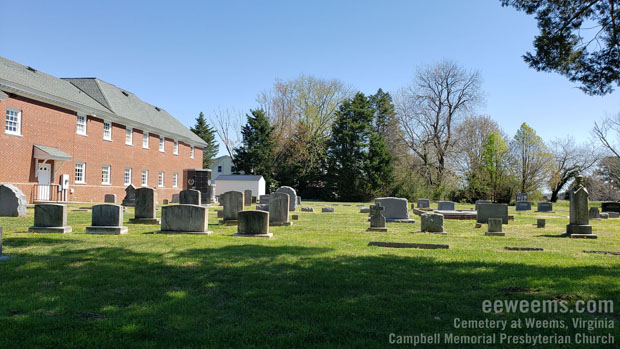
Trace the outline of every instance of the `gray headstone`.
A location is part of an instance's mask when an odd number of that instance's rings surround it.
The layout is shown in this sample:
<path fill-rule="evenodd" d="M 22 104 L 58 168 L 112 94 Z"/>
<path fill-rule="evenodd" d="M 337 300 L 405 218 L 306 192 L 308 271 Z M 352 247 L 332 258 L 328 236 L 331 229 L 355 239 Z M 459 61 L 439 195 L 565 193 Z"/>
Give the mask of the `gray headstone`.
<path fill-rule="evenodd" d="M 537 211 L 542 212 L 552 212 L 553 210 L 553 203 L 549 202 L 539 202 L 537 207 Z"/>
<path fill-rule="evenodd" d="M 604 212 L 620 212 L 620 202 L 602 202 L 601 205 L 601 211 Z"/>
<path fill-rule="evenodd" d="M 531 202 L 525 201 L 517 201 L 515 205 L 515 210 L 518 211 L 527 211 L 531 210 Z"/>
<path fill-rule="evenodd" d="M 430 200 L 425 198 L 421 198 L 417 200 L 417 208 L 430 208 Z"/>
<path fill-rule="evenodd" d="M 322 212 L 325 213 L 330 213 L 335 212 L 335 209 L 332 207 L 322 207 Z"/>
<path fill-rule="evenodd" d="M 269 201 L 270 195 L 260 195 L 259 199 L 259 203 L 262 204 L 269 204 Z"/>
<path fill-rule="evenodd" d="M 196 205 L 200 206 L 202 204 L 201 197 L 201 193 L 199 190 L 191 189 L 186 189 L 188 190 L 184 190 L 179 193 L 179 203 L 182 205 Z"/>
<path fill-rule="evenodd" d="M 590 207 L 589 212 L 589 218 L 592 219 L 599 219 L 600 217 L 600 215 L 598 207 Z"/>
<path fill-rule="evenodd" d="M 488 232 L 491 233 L 502 232 L 502 225 L 503 223 L 502 218 L 488 218 Z"/>
<path fill-rule="evenodd" d="M 516 200 L 514 201 L 518 202 L 525 201 L 523 202 L 528 201 L 528 197 L 527 193 L 517 193 L 516 196 Z"/>
<path fill-rule="evenodd" d="M 297 208 L 297 195 L 295 190 L 291 187 L 287 186 L 284 186 L 279 188 L 276 192 L 282 192 L 288 194 L 290 199 L 289 202 L 289 210 L 293 212 L 295 212 Z"/>
<path fill-rule="evenodd" d="M 161 232 L 175 232 L 198 233 L 208 233 L 208 212 L 206 207 L 198 205 L 181 204 L 162 207 L 161 228 Z"/>
<path fill-rule="evenodd" d="M 238 227 L 237 234 L 246 235 L 269 235 L 269 213 L 264 211 L 252 210 L 245 211 L 239 212 L 238 217 Z"/>
<path fill-rule="evenodd" d="M 290 198 L 288 194 L 283 192 L 276 192 L 271 195 L 270 199 L 269 208 L 269 223 L 272 225 L 285 225 L 290 224 L 289 217 Z"/>
<path fill-rule="evenodd" d="M 134 207 L 136 203 L 136 188 L 131 184 L 126 187 L 125 192 L 125 196 L 122 202 L 122 205 L 125 206 Z"/>
<path fill-rule="evenodd" d="M 174 203 L 180 203 L 180 194 L 172 194 L 171 201 L 169 202 Z"/>
<path fill-rule="evenodd" d="M 537 228 L 545 228 L 546 224 L 546 220 L 544 219 L 537 219 Z"/>
<path fill-rule="evenodd" d="M 122 226 L 123 222 L 123 210 L 120 205 L 108 204 L 101 204 L 92 206 L 92 226 Z"/>
<path fill-rule="evenodd" d="M 381 206 L 381 204 L 370 205 L 370 227 L 373 228 L 385 228 L 386 226 L 386 219 L 383 213 L 385 211 L 385 207 Z"/>
<path fill-rule="evenodd" d="M 164 199 L 163 201 L 163 205 L 168 205 L 169 204 L 169 200 L 168 199 Z"/>
<path fill-rule="evenodd" d="M 589 212 L 588 199 L 589 195 L 583 183 L 583 176 L 575 176 L 575 185 L 572 189 L 571 187 L 569 196 L 570 200 L 570 222 L 567 226 L 567 235 L 585 235 L 592 234 L 592 227 L 589 223 Z"/>
<path fill-rule="evenodd" d="M 300 196 L 297 196 L 297 206 L 301 206 L 302 203 L 301 198 Z"/>
<path fill-rule="evenodd" d="M 606 212 L 601 212 L 599 216 L 602 219 L 607 219 L 609 218 L 609 214 Z"/>
<path fill-rule="evenodd" d="M 256 206 L 256 210 L 265 211 L 269 212 L 269 209 L 270 205 L 268 204 L 257 204 Z"/>
<path fill-rule="evenodd" d="M 500 218 L 503 224 L 508 224 L 508 205 L 506 204 L 480 203 L 479 202 L 477 213 L 477 223 L 488 223 L 488 218 Z"/>
<path fill-rule="evenodd" d="M 493 203 L 489 200 L 477 200 L 475 204 L 475 209 L 477 212 L 479 208 L 479 204 L 488 203 Z"/>
<path fill-rule="evenodd" d="M 223 207 L 223 220 L 237 220 L 238 212 L 242 211 L 244 210 L 243 201 L 243 193 L 236 191 L 229 191 L 220 195 L 220 203 Z"/>
<path fill-rule="evenodd" d="M 426 213 L 421 215 L 421 232 L 437 232 L 441 233 L 444 232 L 444 216 L 440 214 L 434 213 Z"/>
<path fill-rule="evenodd" d="M 609 218 L 619 218 L 620 214 L 619 213 L 614 211 L 609 211 L 611 212 L 607 212 Z"/>
<path fill-rule="evenodd" d="M 250 190 L 245 190 L 244 193 L 244 206 L 251 206 L 252 204 L 252 191 Z"/>
<path fill-rule="evenodd" d="M 409 219 L 408 206 L 407 199 L 403 198 L 389 197 L 384 197 L 375 199 L 375 204 L 379 203 L 381 206 L 385 207 L 384 215 L 387 221 L 405 219 Z"/>
<path fill-rule="evenodd" d="M 116 203 L 117 198 L 116 194 L 105 194 L 104 198 L 104 202 L 107 203 Z"/>
<path fill-rule="evenodd" d="M 65 227 L 67 224 L 67 206 L 62 204 L 36 204 L 34 211 L 34 227 Z"/>
<path fill-rule="evenodd" d="M 302 207 L 301 210 L 303 212 L 314 212 L 314 211 L 313 207 Z"/>
<path fill-rule="evenodd" d="M 0 217 L 20 217 L 26 215 L 27 205 L 27 201 L 25 196 L 21 190 L 15 186 L 11 184 L 0 184 Z"/>
<path fill-rule="evenodd" d="M 371 211 L 369 207 L 364 207 L 360 208 L 360 213 L 370 213 Z"/>
<path fill-rule="evenodd" d="M 156 209 L 157 195 L 156 191 L 152 188 L 140 188 L 136 190 L 135 218 L 140 219 L 145 218 L 149 219 L 156 218 Z"/>
<path fill-rule="evenodd" d="M 455 203 L 451 201 L 439 201 L 438 204 L 438 210 L 455 210 Z"/>

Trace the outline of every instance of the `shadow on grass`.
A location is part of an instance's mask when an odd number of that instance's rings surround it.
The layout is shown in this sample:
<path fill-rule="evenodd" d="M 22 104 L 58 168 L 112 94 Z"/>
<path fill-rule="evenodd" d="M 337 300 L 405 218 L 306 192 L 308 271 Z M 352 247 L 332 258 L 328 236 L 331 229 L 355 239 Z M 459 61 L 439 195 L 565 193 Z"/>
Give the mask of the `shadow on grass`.
<path fill-rule="evenodd" d="M 494 318 L 509 319 L 514 315 L 482 314 L 481 301 L 488 299 L 547 299 L 555 297 L 578 299 L 580 293 L 598 299 L 618 299 L 620 270 L 616 267 L 581 266 L 577 267 L 536 266 L 517 263 L 461 262 L 441 262 L 429 257 L 389 255 L 361 256 L 324 255 L 331 249 L 290 246 L 246 245 L 171 251 L 164 254 L 139 252 L 117 247 L 54 251 L 45 256 L 25 254 L 9 268 L 4 263 L 0 268 L 4 280 L 0 285 L 0 346 L 67 346 L 71 347 L 110 346 L 233 346 L 377 346 L 386 344 L 389 333 L 451 332 L 473 334 L 453 327 L 453 318 L 474 319 Z M 539 330 L 551 334 L 560 330 Z"/>
<path fill-rule="evenodd" d="M 17 235 L 13 235 L 8 239 L 3 239 L 3 245 L 7 247 L 18 248 L 31 246 L 42 245 L 59 245 L 69 243 L 82 242 L 74 239 L 62 238 L 55 238 L 43 237 L 39 236 L 26 238 L 22 236 Z M 28 233 L 32 236 L 33 233 Z"/>

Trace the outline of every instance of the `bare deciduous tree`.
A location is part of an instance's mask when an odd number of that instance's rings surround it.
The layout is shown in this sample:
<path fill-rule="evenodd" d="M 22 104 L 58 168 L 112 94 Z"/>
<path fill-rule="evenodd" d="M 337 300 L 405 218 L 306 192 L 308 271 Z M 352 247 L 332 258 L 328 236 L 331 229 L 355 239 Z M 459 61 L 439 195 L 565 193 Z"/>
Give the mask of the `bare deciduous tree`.
<path fill-rule="evenodd" d="M 211 123 L 215 129 L 218 136 L 224 145 L 229 155 L 234 159 L 234 148 L 241 143 L 241 137 L 240 133 L 241 127 L 244 123 L 244 117 L 243 113 L 227 109 L 225 110 L 219 109 L 212 112 Z"/>
<path fill-rule="evenodd" d="M 600 124 L 596 122 L 593 131 L 594 136 L 599 139 L 604 147 L 616 157 L 620 159 L 620 149 L 618 146 L 617 139 L 620 135 L 620 112 L 614 116 L 608 116 L 604 118 Z M 611 133 L 615 134 L 616 140 L 612 139 L 613 136 L 609 134 Z"/>
<path fill-rule="evenodd" d="M 556 139 L 550 142 L 550 148 L 555 160 L 555 165 L 552 169 L 551 175 L 548 184 L 552 191 L 550 200 L 553 202 L 557 201 L 560 192 L 568 182 L 578 174 L 583 174 L 595 165 L 600 157 L 597 150 L 594 146 L 587 144 L 578 145 L 571 136 L 566 138 Z"/>

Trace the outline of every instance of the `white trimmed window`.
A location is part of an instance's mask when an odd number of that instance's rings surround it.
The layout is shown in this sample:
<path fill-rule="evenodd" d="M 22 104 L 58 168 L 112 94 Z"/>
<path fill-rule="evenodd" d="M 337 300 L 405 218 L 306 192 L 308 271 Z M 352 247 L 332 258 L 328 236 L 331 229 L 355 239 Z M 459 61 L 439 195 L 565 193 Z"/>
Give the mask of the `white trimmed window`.
<path fill-rule="evenodd" d="M 164 172 L 162 171 L 160 171 L 158 177 L 158 186 L 160 187 L 164 187 Z"/>
<path fill-rule="evenodd" d="M 173 187 L 176 188 L 178 187 L 178 173 L 173 173 Z"/>
<path fill-rule="evenodd" d="M 81 162 L 77 162 L 75 165 L 75 171 L 74 180 L 76 184 L 81 184 L 85 183 L 85 163 Z"/>
<path fill-rule="evenodd" d="M 125 168 L 124 173 L 124 185 L 126 186 L 131 184 L 132 182 L 132 169 L 130 168 Z"/>
<path fill-rule="evenodd" d="M 77 115 L 76 124 L 76 133 L 80 135 L 87 135 L 87 119 L 86 115 L 80 114 Z"/>
<path fill-rule="evenodd" d="M 192 158 L 193 160 L 194 156 L 194 146 L 190 146 L 190 158 Z"/>
<path fill-rule="evenodd" d="M 145 131 L 143 131 L 142 147 L 145 149 L 148 149 L 149 147 L 149 133 Z"/>
<path fill-rule="evenodd" d="M 111 141 L 112 139 L 112 126 L 111 122 L 107 121 L 103 121 L 103 139 L 106 140 Z"/>
<path fill-rule="evenodd" d="M 128 127 L 126 129 L 125 144 L 128 145 L 133 145 L 133 129 Z"/>
<path fill-rule="evenodd" d="M 110 183 L 110 165 L 103 165 L 102 168 L 102 184 L 109 185 Z"/>
<path fill-rule="evenodd" d="M 174 143 L 173 153 L 174 155 L 178 155 L 179 153 L 179 142 L 175 140 Z"/>
<path fill-rule="evenodd" d="M 5 133 L 13 135 L 21 135 L 21 110 L 13 109 L 8 107 L 6 110 Z"/>
<path fill-rule="evenodd" d="M 142 173 L 142 186 L 148 186 L 148 170 L 143 170 Z"/>
<path fill-rule="evenodd" d="M 165 152 L 165 138 L 162 136 L 160 136 L 159 147 L 159 151 L 161 152 Z"/>

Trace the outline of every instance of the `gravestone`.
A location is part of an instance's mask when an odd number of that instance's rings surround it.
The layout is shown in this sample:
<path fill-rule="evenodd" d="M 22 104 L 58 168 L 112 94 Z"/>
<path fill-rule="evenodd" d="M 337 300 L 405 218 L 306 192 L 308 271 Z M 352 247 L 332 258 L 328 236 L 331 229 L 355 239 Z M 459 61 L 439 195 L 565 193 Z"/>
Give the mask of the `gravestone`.
<path fill-rule="evenodd" d="M 291 215 L 291 219 L 293 220 L 297 220 L 299 219 L 299 215 L 295 214 L 296 215 Z"/>
<path fill-rule="evenodd" d="M 601 220 L 602 219 L 608 219 L 609 217 L 609 216 L 608 212 L 601 212 L 599 216 Z"/>
<path fill-rule="evenodd" d="M 104 202 L 107 203 L 116 203 L 117 198 L 116 194 L 105 194 L 104 198 Z"/>
<path fill-rule="evenodd" d="M 553 203 L 549 202 L 539 202 L 537 206 L 537 212 L 553 212 Z"/>
<path fill-rule="evenodd" d="M 477 223 L 488 223 L 488 218 L 501 218 L 503 224 L 508 224 L 508 204 L 481 203 L 479 202 L 477 212 Z"/>
<path fill-rule="evenodd" d="M 426 232 L 440 234 L 446 234 L 444 231 L 444 216 L 440 214 L 436 213 L 426 213 L 421 215 L 421 232 Z"/>
<path fill-rule="evenodd" d="M 221 210 L 216 210 L 217 214 L 216 212 L 217 218 L 222 218 L 223 216 L 223 211 Z"/>
<path fill-rule="evenodd" d="M 250 190 L 244 190 L 244 206 L 251 206 L 252 204 L 252 191 Z"/>
<path fill-rule="evenodd" d="M 546 224 L 546 220 L 544 219 L 537 219 L 537 228 L 545 228 Z"/>
<path fill-rule="evenodd" d="M 269 232 L 269 213 L 264 211 L 252 210 L 242 211 L 238 213 L 238 224 L 237 233 L 233 234 L 233 236 L 248 237 L 265 237 L 270 238 L 274 235 Z"/>
<path fill-rule="evenodd" d="M 256 210 L 266 211 L 268 212 L 269 210 L 269 206 L 271 205 L 267 204 L 257 204 L 256 206 Z"/>
<path fill-rule="evenodd" d="M 163 201 L 163 205 L 168 205 L 169 204 L 169 200 L 168 199 L 164 199 Z"/>
<path fill-rule="evenodd" d="M 485 235 L 490 236 L 505 236 L 505 233 L 502 232 L 502 226 L 503 222 L 502 218 L 488 218 L 488 229 Z"/>
<path fill-rule="evenodd" d="M 323 213 L 331 213 L 335 212 L 335 211 L 334 207 L 323 207 L 322 210 Z"/>
<path fill-rule="evenodd" d="M 162 207 L 161 229 L 158 233 L 176 233 L 199 234 L 212 234 L 208 229 L 208 211 L 206 207 L 198 205 L 183 204 Z M 192 190 L 200 193 L 197 190 Z M 200 194 L 197 198 L 200 199 Z"/>
<path fill-rule="evenodd" d="M 417 200 L 417 208 L 430 208 L 430 200 L 425 198 L 421 198 Z"/>
<path fill-rule="evenodd" d="M 111 234 L 115 235 L 122 234 L 126 234 L 128 230 L 127 226 L 122 226 L 123 222 L 123 210 L 120 205 L 108 204 L 92 205 L 92 219 L 91 226 L 86 226 L 86 234 Z"/>
<path fill-rule="evenodd" d="M 589 212 L 589 219 L 594 220 L 601 220 L 600 215 L 598 207 L 590 207 Z"/>
<path fill-rule="evenodd" d="M 122 205 L 125 206 L 134 207 L 136 203 L 136 188 L 131 184 L 126 187 L 125 192 L 125 196 L 122 202 Z"/>
<path fill-rule="evenodd" d="M 200 191 L 199 190 L 191 189 L 186 189 L 188 190 L 184 190 L 179 193 L 179 203 L 182 205 L 196 205 L 200 206 L 202 204 L 201 195 L 202 195 Z"/>
<path fill-rule="evenodd" d="M 302 207 L 301 210 L 303 212 L 314 212 L 314 211 L 313 207 Z"/>
<path fill-rule="evenodd" d="M 409 218 L 408 206 L 408 202 L 406 198 L 386 197 L 381 198 L 375 198 L 375 204 L 379 204 L 385 208 L 384 215 L 387 222 L 415 223 L 415 220 Z"/>
<path fill-rule="evenodd" d="M 609 218 L 619 218 L 620 214 L 618 212 L 612 211 L 607 211 L 609 212 L 605 212 L 607 213 Z"/>
<path fill-rule="evenodd" d="M 451 201 L 439 201 L 438 204 L 438 210 L 455 210 L 455 203 Z"/>
<path fill-rule="evenodd" d="M 584 178 L 580 174 L 574 178 L 576 183 L 574 187 L 570 189 L 570 222 L 567 226 L 566 234 L 573 238 L 596 238 L 596 235 L 592 234 L 592 227 L 589 223 L 588 198 L 589 196 L 588 192 L 583 183 Z"/>
<path fill-rule="evenodd" d="M 26 215 L 27 205 L 27 201 L 25 196 L 21 190 L 15 186 L 11 184 L 0 184 L 0 217 L 20 217 Z"/>
<path fill-rule="evenodd" d="M 72 232 L 72 227 L 67 226 L 67 206 L 62 204 L 36 204 L 34 210 L 34 226 L 28 228 L 28 232 L 47 233 L 68 233 Z"/>
<path fill-rule="evenodd" d="M 369 213 L 371 212 L 369 207 L 364 207 L 360 208 L 360 213 Z"/>
<path fill-rule="evenodd" d="M 260 195 L 259 199 L 259 203 L 262 204 L 269 204 L 269 201 L 270 195 Z"/>
<path fill-rule="evenodd" d="M 479 204 L 485 204 L 492 203 L 492 201 L 488 200 L 476 200 L 475 205 L 475 209 L 477 212 L 479 208 Z"/>
<path fill-rule="evenodd" d="M 297 196 L 297 206 L 301 206 L 302 203 L 301 198 L 300 196 Z"/>
<path fill-rule="evenodd" d="M 524 202 L 528 201 L 528 197 L 527 193 L 517 193 L 516 196 L 516 202 Z"/>
<path fill-rule="evenodd" d="M 610 211 L 616 212 L 620 212 L 620 202 L 602 202 L 601 205 L 601 211 L 604 212 L 612 212 Z"/>
<path fill-rule="evenodd" d="M 518 211 L 527 211 L 531 210 L 531 202 L 525 201 L 517 201 L 515 205 L 515 210 Z"/>
<path fill-rule="evenodd" d="M 291 187 L 287 186 L 284 186 L 279 188 L 276 192 L 282 192 L 288 194 L 290 199 L 289 202 L 289 211 L 294 212 L 296 211 L 297 207 L 297 195 L 295 190 Z"/>
<path fill-rule="evenodd" d="M 231 225 L 237 224 L 238 212 L 244 211 L 243 201 L 244 203 L 244 197 L 243 193 L 236 191 L 229 191 L 220 195 L 220 203 L 223 207 L 223 223 Z"/>
<path fill-rule="evenodd" d="M 380 205 L 382 204 L 378 203 L 370 206 L 370 216 L 369 220 L 370 222 L 370 226 L 366 231 L 374 231 L 387 232 L 388 230 L 386 226 L 386 219 L 383 213 L 386 208 Z"/>
<path fill-rule="evenodd" d="M 269 224 L 276 226 L 289 226 L 293 224 L 293 223 L 289 221 L 289 209 L 290 205 L 289 201 L 290 199 L 289 195 L 283 192 L 276 192 L 271 195 L 270 199 L 269 208 Z"/>
<path fill-rule="evenodd" d="M 134 212 L 134 218 L 130 219 L 128 223 L 137 224 L 160 224 L 161 220 L 156 217 L 156 212 L 157 192 L 152 188 L 148 188 L 140 188 L 136 190 L 136 200 Z"/>
<path fill-rule="evenodd" d="M 169 202 L 174 203 L 178 203 L 176 204 L 180 203 L 180 194 L 176 193 L 177 194 L 172 194 L 171 201 Z"/>

